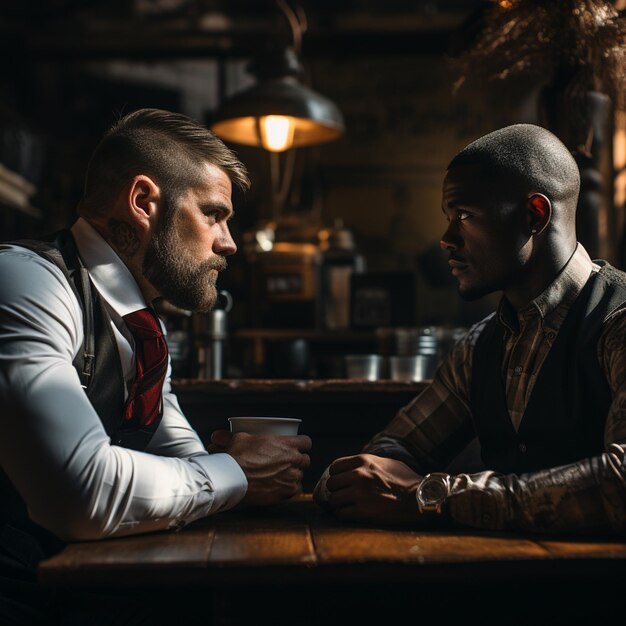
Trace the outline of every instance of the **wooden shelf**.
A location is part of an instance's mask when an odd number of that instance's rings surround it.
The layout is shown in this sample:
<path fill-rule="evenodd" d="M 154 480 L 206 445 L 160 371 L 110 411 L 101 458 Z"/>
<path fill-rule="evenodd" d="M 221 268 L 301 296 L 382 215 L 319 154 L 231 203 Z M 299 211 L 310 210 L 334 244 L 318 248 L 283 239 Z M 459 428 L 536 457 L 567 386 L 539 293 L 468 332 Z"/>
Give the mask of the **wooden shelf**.
<path fill-rule="evenodd" d="M 211 380 L 193 378 L 195 379 L 176 379 L 172 381 L 172 386 L 176 392 L 193 392 L 206 393 L 212 395 L 237 395 L 286 393 L 303 395 L 310 394 L 316 394 L 329 395 L 363 393 L 381 394 L 416 393 L 427 387 L 428 381 L 415 382 L 409 381 L 379 380 L 375 381 L 338 379 L 311 379 L 307 380 L 285 379 L 233 379 Z"/>
<path fill-rule="evenodd" d="M 281 329 L 252 328 L 248 329 L 241 329 L 233 332 L 233 338 L 248 339 L 255 341 L 272 340 L 304 339 L 319 343 L 356 343 L 371 342 L 377 340 L 375 331 L 330 330 L 312 329 Z"/>

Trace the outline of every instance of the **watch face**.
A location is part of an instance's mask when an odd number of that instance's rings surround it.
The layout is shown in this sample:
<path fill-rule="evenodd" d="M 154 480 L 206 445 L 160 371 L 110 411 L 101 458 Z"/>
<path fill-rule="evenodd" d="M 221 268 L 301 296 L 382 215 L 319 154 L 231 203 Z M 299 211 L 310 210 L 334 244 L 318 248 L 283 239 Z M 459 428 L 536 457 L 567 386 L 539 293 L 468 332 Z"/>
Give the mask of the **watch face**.
<path fill-rule="evenodd" d="M 447 497 L 447 486 L 443 480 L 439 479 L 428 479 L 423 482 L 420 488 L 420 498 L 424 503 L 441 502 Z"/>

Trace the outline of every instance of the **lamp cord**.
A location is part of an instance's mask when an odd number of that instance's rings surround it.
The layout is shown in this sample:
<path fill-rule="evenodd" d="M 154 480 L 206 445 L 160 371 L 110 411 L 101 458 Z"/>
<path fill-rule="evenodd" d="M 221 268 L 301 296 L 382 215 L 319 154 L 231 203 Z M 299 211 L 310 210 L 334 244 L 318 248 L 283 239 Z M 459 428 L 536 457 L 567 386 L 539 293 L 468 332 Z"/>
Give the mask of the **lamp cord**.
<path fill-rule="evenodd" d="M 295 149 L 286 150 L 282 177 L 282 181 L 280 174 L 280 153 L 273 152 L 269 152 L 272 195 L 272 207 L 273 219 L 277 220 L 280 216 L 290 189 L 293 176 L 295 157 Z"/>
<path fill-rule="evenodd" d="M 288 22 L 292 32 L 293 46 L 294 50 L 297 55 L 300 55 L 301 50 L 302 38 L 303 33 L 307 31 L 308 25 L 306 15 L 302 7 L 298 5 L 295 10 L 292 8 L 286 0 L 276 0 L 276 3 L 283 13 Z"/>

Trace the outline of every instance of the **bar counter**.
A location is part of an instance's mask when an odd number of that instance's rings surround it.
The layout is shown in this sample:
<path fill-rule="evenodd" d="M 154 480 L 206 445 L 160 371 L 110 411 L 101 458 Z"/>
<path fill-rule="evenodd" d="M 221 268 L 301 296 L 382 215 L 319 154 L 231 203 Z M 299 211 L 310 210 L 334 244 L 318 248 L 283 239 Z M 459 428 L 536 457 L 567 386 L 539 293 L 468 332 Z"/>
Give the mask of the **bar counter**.
<path fill-rule="evenodd" d="M 223 380 L 177 379 L 172 384 L 185 415 L 206 444 L 214 430 L 228 427 L 227 418 L 231 416 L 263 416 L 296 417 L 303 419 L 300 432 L 313 438 L 311 466 L 304 474 L 304 489 L 311 489 L 321 473 L 330 462 L 340 456 L 356 454 L 372 435 L 381 430 L 394 416 L 398 410 L 412 400 L 427 386 L 428 382 L 336 380 L 227 379 Z"/>

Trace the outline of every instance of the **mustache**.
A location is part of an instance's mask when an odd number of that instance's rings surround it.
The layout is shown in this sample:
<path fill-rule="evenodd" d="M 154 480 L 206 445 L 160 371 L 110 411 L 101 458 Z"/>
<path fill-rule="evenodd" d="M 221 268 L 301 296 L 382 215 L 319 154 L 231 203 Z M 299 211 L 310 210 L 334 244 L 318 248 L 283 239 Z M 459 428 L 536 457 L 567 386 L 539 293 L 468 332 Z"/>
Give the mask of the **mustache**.
<path fill-rule="evenodd" d="M 222 256 L 217 255 L 216 257 L 205 262 L 202 266 L 202 270 L 205 271 L 216 270 L 220 272 L 226 269 L 228 265 L 226 258 Z"/>

